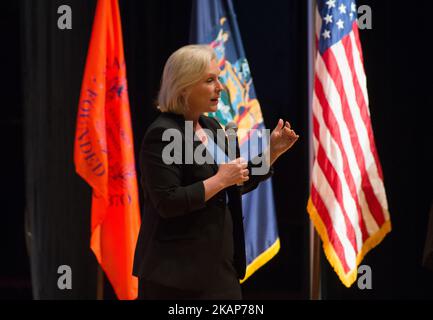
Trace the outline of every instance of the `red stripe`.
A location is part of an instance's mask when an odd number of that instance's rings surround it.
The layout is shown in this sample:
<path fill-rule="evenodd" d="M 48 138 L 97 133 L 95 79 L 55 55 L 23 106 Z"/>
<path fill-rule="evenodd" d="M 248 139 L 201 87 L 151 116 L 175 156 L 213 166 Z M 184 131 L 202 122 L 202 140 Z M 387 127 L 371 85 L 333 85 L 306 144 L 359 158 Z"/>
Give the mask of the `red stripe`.
<path fill-rule="evenodd" d="M 378 172 L 379 177 L 383 180 L 383 175 L 374 140 L 370 117 L 369 117 L 367 105 L 365 101 L 364 95 L 358 80 L 354 64 L 352 46 L 350 37 L 346 37 L 342 39 L 342 44 L 345 50 L 348 62 L 352 75 L 353 82 L 357 103 L 360 109 L 360 113 L 366 129 L 367 130 L 370 146 L 371 151 L 373 155 Z M 355 38 L 355 42 L 358 43 L 360 40 Z"/>
<path fill-rule="evenodd" d="M 367 239 L 369 235 L 366 229 L 364 220 L 362 219 L 361 208 L 359 202 L 358 194 L 356 186 L 350 168 L 345 148 L 343 146 L 339 125 L 330 107 L 324 92 L 322 85 L 316 74 L 315 83 L 315 92 L 322 107 L 322 116 L 324 120 L 325 124 L 331 135 L 337 144 L 340 150 L 342 156 L 343 162 L 343 172 L 348 186 L 352 196 L 355 201 L 358 212 L 358 216 L 361 217 L 359 223 L 363 237 L 363 242 Z"/>
<path fill-rule="evenodd" d="M 346 209 L 344 205 L 342 189 L 342 185 L 338 174 L 332 164 L 329 160 L 323 148 L 319 142 L 318 146 L 317 159 L 318 163 L 324 174 L 327 180 L 342 211 L 346 228 L 346 233 L 349 240 L 356 254 L 358 254 L 355 231 L 353 225 L 348 217 Z M 313 126 L 314 134 L 317 140 L 320 141 L 319 124 L 316 117 L 313 114 Z"/>
<path fill-rule="evenodd" d="M 328 211 L 318 192 L 312 184 L 311 187 L 311 198 L 314 205 L 326 229 L 329 241 L 341 263 L 345 273 L 347 274 L 350 270 L 349 266 L 348 266 L 343 246 L 339 238 L 337 233 L 336 233 L 331 219 Z"/>
<path fill-rule="evenodd" d="M 353 120 L 349 107 L 347 97 L 345 92 L 341 75 L 337 62 L 332 50 L 326 50 L 322 55 L 329 74 L 335 84 L 340 97 L 342 109 L 343 117 L 349 131 L 350 138 L 356 157 L 357 162 L 361 172 L 362 181 L 361 182 L 362 188 L 366 196 L 367 202 L 371 212 L 377 223 L 380 227 L 384 222 L 384 218 L 382 208 L 374 192 L 366 169 L 364 156 L 359 141 Z"/>

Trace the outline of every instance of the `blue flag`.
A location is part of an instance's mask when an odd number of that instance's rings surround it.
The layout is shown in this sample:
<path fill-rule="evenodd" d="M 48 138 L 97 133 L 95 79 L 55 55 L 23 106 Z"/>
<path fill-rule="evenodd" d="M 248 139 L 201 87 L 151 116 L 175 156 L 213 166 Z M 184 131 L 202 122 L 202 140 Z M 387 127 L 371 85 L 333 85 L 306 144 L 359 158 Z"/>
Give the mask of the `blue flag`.
<path fill-rule="evenodd" d="M 202 44 L 209 44 L 216 52 L 219 66 L 221 71 L 220 80 L 225 88 L 221 93 L 221 98 L 216 112 L 208 115 L 216 118 L 223 126 L 232 121 L 237 122 L 241 157 L 250 160 L 259 154 L 266 147 L 268 140 L 263 137 L 262 133 L 265 128 L 260 105 L 256 97 L 248 62 L 245 55 L 233 7 L 232 0 L 194 0 L 190 38 L 191 43 Z M 275 212 L 271 178 L 259 184 L 256 189 L 244 195 L 242 200 L 244 220 L 246 259 L 247 268 L 245 278 L 240 281 L 243 282 L 257 270 L 271 259 L 278 252 L 280 247 Z"/>

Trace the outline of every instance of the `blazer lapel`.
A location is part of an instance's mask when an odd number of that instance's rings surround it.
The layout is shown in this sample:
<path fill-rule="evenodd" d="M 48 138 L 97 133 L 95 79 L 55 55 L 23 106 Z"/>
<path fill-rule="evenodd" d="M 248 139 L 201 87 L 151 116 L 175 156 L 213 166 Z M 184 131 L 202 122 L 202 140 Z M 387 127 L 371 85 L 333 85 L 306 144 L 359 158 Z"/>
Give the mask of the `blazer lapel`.
<path fill-rule="evenodd" d="M 199 119 L 200 125 L 204 128 L 211 130 L 213 137 L 213 141 L 220 149 L 224 151 L 225 155 L 227 155 L 228 151 L 227 138 L 225 135 L 224 131 L 219 126 L 217 127 L 214 122 L 207 117 L 202 115 L 201 115 Z M 215 162 L 211 165 L 216 174 L 218 170 L 218 166 Z M 218 132 L 220 133 L 219 134 L 224 136 L 223 140 L 221 136 L 218 140 Z"/>

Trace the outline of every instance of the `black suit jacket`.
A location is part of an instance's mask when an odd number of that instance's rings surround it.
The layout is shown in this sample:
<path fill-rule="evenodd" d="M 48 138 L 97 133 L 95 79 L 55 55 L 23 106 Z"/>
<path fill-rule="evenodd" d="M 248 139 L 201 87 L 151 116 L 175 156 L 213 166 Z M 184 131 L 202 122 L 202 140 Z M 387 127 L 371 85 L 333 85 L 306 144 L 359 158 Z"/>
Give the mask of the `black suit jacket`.
<path fill-rule="evenodd" d="M 257 187 L 258 183 L 272 175 L 272 168 L 264 176 L 252 176 L 242 187 L 232 186 L 223 190 L 206 202 L 203 181 L 217 173 L 219 167 L 215 164 L 183 164 L 165 164 L 162 160 L 162 151 L 170 142 L 162 141 L 162 135 L 165 130 L 170 128 L 179 130 L 182 134 L 183 154 L 186 141 L 184 136 L 185 120 L 183 116 L 171 113 L 161 113 L 148 129 L 143 140 L 140 153 L 141 186 L 144 192 L 144 205 L 141 226 L 135 253 L 133 274 L 141 278 L 168 286 L 194 290 L 206 288 L 214 274 L 216 265 L 220 262 L 225 211 L 227 206 L 230 210 L 233 222 L 234 252 L 234 265 L 240 279 L 244 278 L 246 266 L 241 194 L 252 190 Z M 202 127 L 210 129 L 216 138 L 217 130 L 222 128 L 215 119 L 201 115 L 199 121 Z M 194 150 L 202 142 L 193 142 Z M 253 164 L 249 163 L 250 174 Z"/>

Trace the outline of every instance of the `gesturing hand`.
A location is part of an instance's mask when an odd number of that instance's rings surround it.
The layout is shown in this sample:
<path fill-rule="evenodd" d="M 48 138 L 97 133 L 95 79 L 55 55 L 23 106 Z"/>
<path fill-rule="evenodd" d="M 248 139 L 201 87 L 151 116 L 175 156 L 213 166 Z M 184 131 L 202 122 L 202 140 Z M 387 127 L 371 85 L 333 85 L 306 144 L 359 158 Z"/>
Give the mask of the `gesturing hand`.
<path fill-rule="evenodd" d="M 272 160 L 274 160 L 293 146 L 294 143 L 298 140 L 299 136 L 292 130 L 289 122 L 286 120 L 285 125 L 283 119 L 279 119 L 277 125 L 271 134 L 270 138 L 270 142 L 271 162 L 273 157 L 276 158 Z"/>

